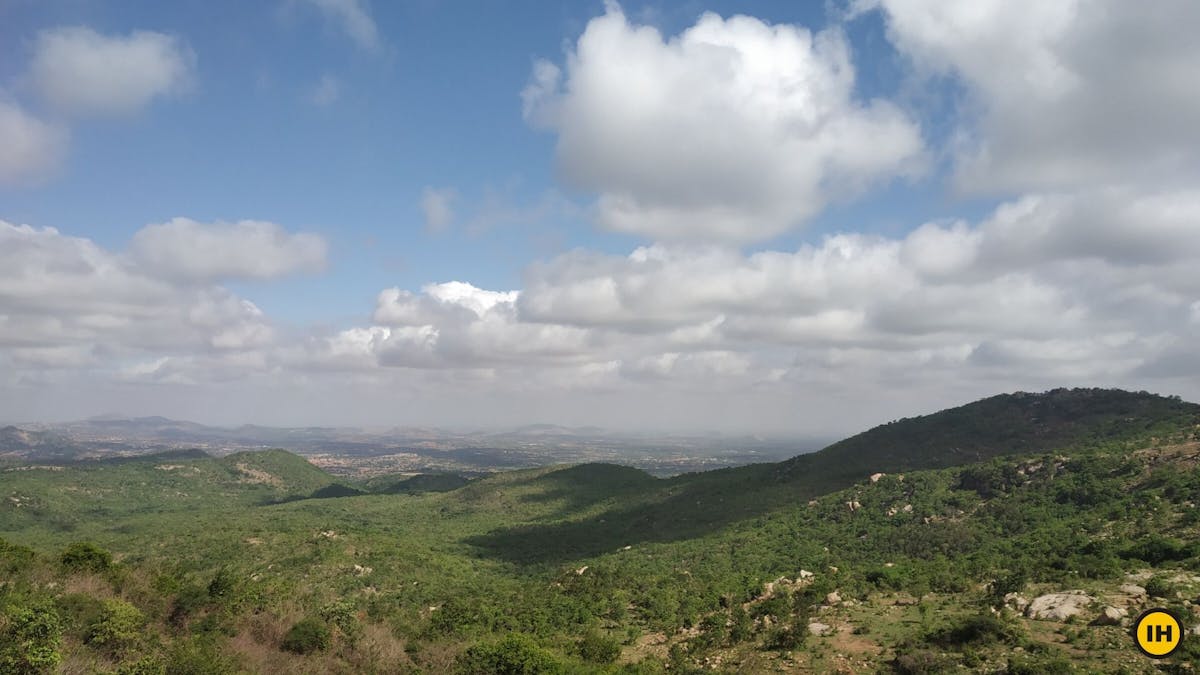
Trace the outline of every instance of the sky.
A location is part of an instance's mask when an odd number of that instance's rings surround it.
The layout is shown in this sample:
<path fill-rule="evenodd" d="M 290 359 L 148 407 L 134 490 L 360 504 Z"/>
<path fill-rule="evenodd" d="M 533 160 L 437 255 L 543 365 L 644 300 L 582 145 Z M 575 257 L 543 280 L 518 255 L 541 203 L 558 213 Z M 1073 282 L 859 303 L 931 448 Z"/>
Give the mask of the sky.
<path fill-rule="evenodd" d="M 1117 0 L 829 0 L 825 2 L 628 2 L 446 3 L 435 0 L 268 0 L 263 2 L 0 0 L 0 422 L 61 421 L 103 414 L 160 415 L 214 424 L 502 427 L 536 422 L 641 429 L 835 435 L 1004 392 L 1080 386 L 1120 387 L 1200 399 L 1200 41 L 1200 4 L 1186 0 L 1134 3 Z"/>

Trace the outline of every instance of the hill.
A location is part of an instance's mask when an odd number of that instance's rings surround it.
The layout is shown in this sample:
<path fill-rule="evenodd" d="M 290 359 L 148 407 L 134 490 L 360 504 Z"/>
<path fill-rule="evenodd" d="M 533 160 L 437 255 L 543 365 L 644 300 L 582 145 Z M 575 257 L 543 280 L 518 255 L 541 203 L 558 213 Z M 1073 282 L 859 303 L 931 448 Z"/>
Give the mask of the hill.
<path fill-rule="evenodd" d="M 1106 389 L 1058 389 L 1039 394 L 1021 392 L 994 396 L 937 413 L 888 423 L 838 442 L 814 454 L 797 457 L 780 464 L 776 472 L 781 479 L 797 479 L 806 474 L 818 474 L 822 480 L 840 481 L 873 473 L 947 467 L 985 460 L 991 457 L 1089 445 L 1095 447 L 1167 435 L 1200 423 L 1200 405 L 1154 394 Z"/>
<path fill-rule="evenodd" d="M 30 616 L 56 617 L 62 669 L 68 672 L 174 672 L 178 663 L 193 663 L 192 672 L 491 672 L 522 663 L 528 672 L 1072 672 L 1158 672 L 1129 642 L 1127 620 L 1149 605 L 1165 605 L 1194 625 L 1200 592 L 1200 448 L 1195 405 L 1146 394 L 1079 390 L 1004 396 L 870 430 L 813 455 L 783 462 L 659 479 L 626 467 L 602 464 L 516 470 L 475 479 L 454 490 L 416 494 L 356 494 L 297 457 L 278 451 L 225 457 L 178 457 L 5 470 L 0 498 L 0 660 Z M 1200 653 L 1191 640 L 1162 666 L 1175 673 L 1200 666 Z M 337 499 L 279 500 L 279 496 L 341 494 Z M 837 457 L 861 463 L 822 474 Z"/>

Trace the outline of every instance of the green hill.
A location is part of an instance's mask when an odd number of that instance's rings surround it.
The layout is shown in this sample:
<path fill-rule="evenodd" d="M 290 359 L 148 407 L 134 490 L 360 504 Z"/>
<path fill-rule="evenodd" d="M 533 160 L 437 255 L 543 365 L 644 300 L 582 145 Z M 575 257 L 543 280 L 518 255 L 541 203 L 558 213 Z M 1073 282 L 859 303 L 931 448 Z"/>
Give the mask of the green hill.
<path fill-rule="evenodd" d="M 635 469 L 606 464 L 528 469 L 490 475 L 441 493 L 363 494 L 287 452 L 243 453 L 219 459 L 186 454 L 2 471 L 0 493 L 0 670 L 38 655 L 57 654 L 62 672 L 483 672 L 631 673 L 740 672 L 1161 672 L 1133 648 L 1123 621 L 1150 606 L 1166 606 L 1193 625 L 1200 600 L 1200 449 L 1197 406 L 1147 394 L 1091 390 L 1061 391 L 1001 396 L 870 430 L 817 453 L 783 462 L 657 479 Z M 1066 592 L 1081 599 L 1076 617 L 1038 615 L 1021 603 Z M 1159 664 L 1165 672 L 1191 672 L 1200 665 L 1200 650 L 1190 636 L 1179 653 Z"/>
<path fill-rule="evenodd" d="M 797 457 L 781 464 L 776 472 L 781 479 L 800 479 L 806 474 L 819 476 L 823 480 L 840 481 L 873 473 L 947 467 L 985 460 L 993 457 L 1088 445 L 1092 447 L 1142 441 L 1151 437 L 1173 434 L 1200 423 L 1200 405 L 1142 392 L 1102 389 L 1058 389 L 1039 394 L 1019 393 L 999 395 L 929 415 L 895 421 L 842 440 L 817 453 Z"/>

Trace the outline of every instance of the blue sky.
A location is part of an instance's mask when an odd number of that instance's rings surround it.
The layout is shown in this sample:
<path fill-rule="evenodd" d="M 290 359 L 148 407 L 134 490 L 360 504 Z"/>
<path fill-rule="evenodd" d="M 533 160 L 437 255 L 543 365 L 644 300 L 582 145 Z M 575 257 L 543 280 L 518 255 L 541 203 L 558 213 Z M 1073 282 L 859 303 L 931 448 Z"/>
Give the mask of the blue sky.
<path fill-rule="evenodd" d="M 119 408 L 222 422 L 384 422 L 397 401 L 434 391 L 404 423 L 455 421 L 463 388 L 471 389 L 480 424 L 555 420 L 655 426 L 645 403 L 676 411 L 658 421 L 673 428 L 736 397 L 746 413 L 716 426 L 798 430 L 813 422 L 838 428 L 1008 388 L 1090 384 L 1190 390 L 1171 378 L 1200 317 L 1194 285 L 1178 273 L 1191 261 L 1193 191 L 1196 99 L 1182 74 L 1200 64 L 1183 26 L 1195 9 L 1169 2 L 1154 16 L 1116 5 L 982 3 L 972 8 L 890 2 L 472 3 L 293 0 L 253 3 L 51 1 L 0 2 L 0 147 L 0 219 L 8 224 L 10 266 L 0 302 L 12 335 L 0 335 L 0 386 L 21 419 L 95 414 Z M 298 400 L 295 414 L 250 421 L 234 402 L 306 387 L 347 387 L 344 410 Z M 862 412 L 839 420 L 789 416 L 831 389 L 847 400 L 866 396 Z M 1130 212 L 1098 225 L 1086 206 L 1109 203 Z M 1152 317 L 1133 316 L 1116 299 L 1141 293 Z M 69 301 L 39 294 L 75 284 L 94 289 Z M 147 320 L 166 301 L 180 325 Z M 96 274 L 57 274 L 79 264 L 82 255 Z M 1148 251 L 1136 262 L 1125 258 L 1131 240 Z M 93 392 L 58 406 L 63 389 Z"/>

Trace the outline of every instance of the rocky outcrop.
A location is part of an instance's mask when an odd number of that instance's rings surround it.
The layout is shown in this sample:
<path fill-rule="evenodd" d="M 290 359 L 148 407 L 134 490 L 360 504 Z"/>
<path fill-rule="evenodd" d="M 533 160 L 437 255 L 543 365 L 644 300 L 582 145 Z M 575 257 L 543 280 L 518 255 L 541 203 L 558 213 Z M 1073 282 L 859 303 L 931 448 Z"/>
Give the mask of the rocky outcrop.
<path fill-rule="evenodd" d="M 1075 590 L 1056 593 L 1045 594 L 1032 600 L 1026 610 L 1026 616 L 1032 619 L 1062 621 L 1082 613 L 1095 599 L 1082 591 Z"/>

